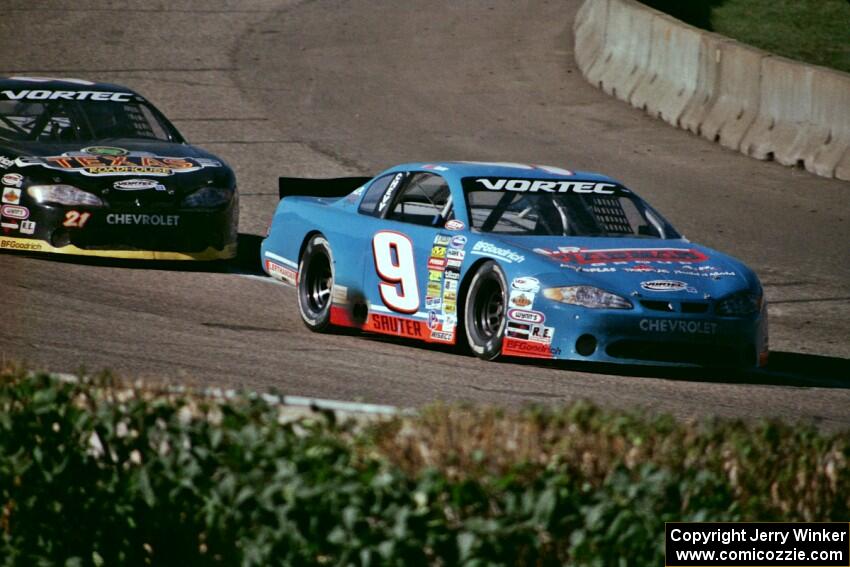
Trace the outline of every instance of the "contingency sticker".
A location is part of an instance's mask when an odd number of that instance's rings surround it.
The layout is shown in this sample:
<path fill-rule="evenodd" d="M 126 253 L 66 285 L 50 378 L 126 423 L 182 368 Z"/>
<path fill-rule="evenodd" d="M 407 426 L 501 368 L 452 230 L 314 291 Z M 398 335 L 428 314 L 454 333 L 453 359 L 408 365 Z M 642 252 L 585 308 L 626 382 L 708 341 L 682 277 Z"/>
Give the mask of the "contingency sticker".
<path fill-rule="evenodd" d="M 425 303 L 429 313 L 428 326 L 432 340 L 444 342 L 450 342 L 454 340 L 457 323 L 457 303 L 458 285 L 462 263 L 465 256 L 464 247 L 466 243 L 466 238 L 462 236 L 451 236 L 438 233 L 435 237 L 428 264 L 429 272 L 429 280 Z"/>
<path fill-rule="evenodd" d="M 21 189 L 7 187 L 3 188 L 2 197 L 2 203 L 9 204 L 17 204 L 20 202 L 21 194 Z"/>
<path fill-rule="evenodd" d="M 512 280 L 509 300 L 508 319 L 506 325 L 506 336 L 503 345 L 503 353 L 518 356 L 541 358 L 552 358 L 554 354 L 551 344 L 555 333 L 555 328 L 545 325 L 546 318 L 543 312 L 533 310 L 534 301 L 540 289 L 540 282 L 534 277 L 517 277 Z"/>

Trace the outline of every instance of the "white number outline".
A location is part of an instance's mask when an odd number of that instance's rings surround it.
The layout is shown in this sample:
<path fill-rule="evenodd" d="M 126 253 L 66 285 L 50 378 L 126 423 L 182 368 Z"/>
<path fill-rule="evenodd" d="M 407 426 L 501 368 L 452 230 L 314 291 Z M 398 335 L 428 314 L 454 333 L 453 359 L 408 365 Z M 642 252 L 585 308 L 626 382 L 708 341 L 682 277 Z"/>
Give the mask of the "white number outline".
<path fill-rule="evenodd" d="M 413 243 L 407 235 L 394 231 L 386 230 L 376 232 L 372 240 L 373 258 L 377 275 L 381 280 L 378 285 L 382 301 L 389 309 L 402 313 L 415 313 L 419 310 L 420 298 Z M 393 262 L 391 250 L 395 247 L 397 263 Z M 397 275 L 388 274 L 389 271 L 395 271 Z M 386 249 L 379 250 L 386 242 Z"/>

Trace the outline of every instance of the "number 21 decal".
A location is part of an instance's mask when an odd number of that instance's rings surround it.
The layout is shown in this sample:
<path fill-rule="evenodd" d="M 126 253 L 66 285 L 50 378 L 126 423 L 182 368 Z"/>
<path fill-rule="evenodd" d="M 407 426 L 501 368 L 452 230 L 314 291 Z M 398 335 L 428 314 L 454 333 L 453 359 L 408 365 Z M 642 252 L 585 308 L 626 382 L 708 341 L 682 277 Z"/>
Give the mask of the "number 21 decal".
<path fill-rule="evenodd" d="M 372 244 L 375 264 L 377 273 L 381 280 L 379 287 L 381 297 L 385 305 L 395 311 L 406 313 L 415 313 L 419 308 L 420 300 L 414 260 L 413 243 L 408 237 L 398 232 L 386 231 L 380 231 L 374 235 Z"/>
<path fill-rule="evenodd" d="M 64 227 L 75 228 L 83 228 L 91 216 L 91 213 L 87 212 L 80 213 L 79 211 L 73 210 L 65 212 L 65 218 L 62 224 Z"/>

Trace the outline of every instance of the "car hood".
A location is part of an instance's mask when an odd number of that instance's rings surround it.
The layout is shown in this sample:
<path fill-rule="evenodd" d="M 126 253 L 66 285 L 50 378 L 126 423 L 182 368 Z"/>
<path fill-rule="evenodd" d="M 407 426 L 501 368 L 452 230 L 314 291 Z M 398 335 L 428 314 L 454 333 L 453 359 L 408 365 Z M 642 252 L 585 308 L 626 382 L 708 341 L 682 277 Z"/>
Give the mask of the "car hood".
<path fill-rule="evenodd" d="M 151 140 L 123 139 L 107 139 L 94 142 L 76 143 L 30 143 L 0 142 L 1 173 L 16 173 L 23 176 L 25 184 L 44 183 L 67 183 L 99 195 L 110 193 L 126 196 L 141 191 L 150 191 L 163 194 L 185 194 L 207 185 L 232 187 L 236 184 L 233 173 L 225 163 L 214 155 L 191 145 Z"/>
<path fill-rule="evenodd" d="M 683 239 L 668 240 L 637 238 L 574 238 L 570 237 L 484 235 L 472 248 L 473 255 L 487 250 L 487 245 L 494 245 L 502 256 L 510 260 L 511 270 L 517 277 L 525 276 L 536 277 L 546 286 L 591 285 L 625 296 L 637 296 L 653 299 L 673 300 L 718 298 L 743 290 L 761 292 L 761 286 L 755 273 L 733 257 Z M 517 255 L 511 261 L 510 252 Z"/>

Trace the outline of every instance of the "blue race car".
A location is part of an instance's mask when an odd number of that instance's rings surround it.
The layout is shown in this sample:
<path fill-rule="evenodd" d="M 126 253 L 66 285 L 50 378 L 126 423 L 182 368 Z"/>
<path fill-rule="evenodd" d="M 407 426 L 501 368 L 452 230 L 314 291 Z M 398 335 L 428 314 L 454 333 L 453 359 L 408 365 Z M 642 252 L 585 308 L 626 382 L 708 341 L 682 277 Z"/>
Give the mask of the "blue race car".
<path fill-rule="evenodd" d="M 551 167 L 506 163 L 441 162 L 401 164 L 376 176 L 329 179 L 280 178 L 280 202 L 260 251 L 264 269 L 270 276 L 296 286 L 300 315 L 308 328 L 319 333 L 337 325 L 433 343 L 467 345 L 479 357 L 489 360 L 504 356 L 642 364 L 752 367 L 766 365 L 768 352 L 767 310 L 758 276 L 737 260 L 683 238 L 662 216 L 631 191 L 609 177 Z"/>

